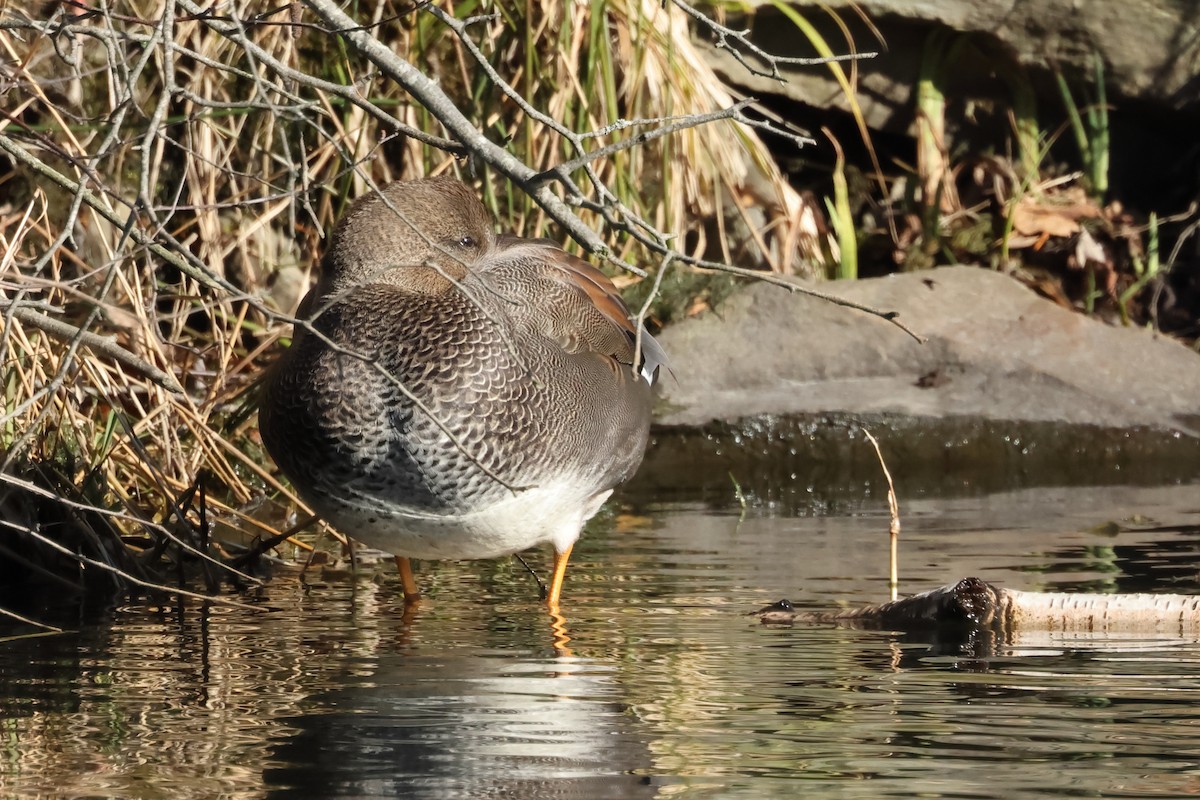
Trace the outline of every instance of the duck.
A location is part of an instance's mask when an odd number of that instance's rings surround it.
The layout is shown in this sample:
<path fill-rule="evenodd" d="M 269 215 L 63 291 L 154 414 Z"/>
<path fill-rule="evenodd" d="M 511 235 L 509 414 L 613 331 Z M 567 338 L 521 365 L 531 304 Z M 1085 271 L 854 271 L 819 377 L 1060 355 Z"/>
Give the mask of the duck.
<path fill-rule="evenodd" d="M 602 271 L 551 241 L 499 234 L 472 187 L 450 176 L 393 182 L 354 201 L 331 233 L 316 283 L 301 302 L 291 343 L 265 374 L 258 424 L 265 448 L 300 496 L 318 515 L 344 535 L 395 557 L 407 604 L 420 599 L 411 560 L 491 559 L 548 544 L 554 549 L 553 572 L 544 600 L 557 610 L 570 554 L 585 524 L 640 465 L 648 442 L 655 384 L 668 361 L 659 343 L 636 321 L 611 280 Z"/>

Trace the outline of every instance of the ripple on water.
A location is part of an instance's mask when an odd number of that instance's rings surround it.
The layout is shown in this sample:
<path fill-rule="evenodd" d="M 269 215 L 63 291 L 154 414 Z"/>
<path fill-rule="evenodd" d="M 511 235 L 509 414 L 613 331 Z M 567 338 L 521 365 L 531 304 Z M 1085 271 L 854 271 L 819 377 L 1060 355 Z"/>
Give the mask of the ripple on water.
<path fill-rule="evenodd" d="M 567 642 L 555 637 L 528 576 L 512 562 L 419 565 L 428 599 L 415 614 L 404 614 L 393 574 L 312 576 L 307 592 L 286 574 L 267 587 L 258 614 L 230 608 L 120 608 L 70 634 L 8 641 L 0 650 L 1 794 L 142 797 L 676 797 L 961 797 L 1182 796 L 1200 788 L 1200 644 L 1147 637 L 1096 639 L 1036 636 L 988 648 L 833 626 L 763 627 L 745 613 L 784 596 L 809 609 L 868 602 L 885 597 L 886 515 L 876 508 L 849 517 L 786 515 L 752 509 L 744 518 L 681 504 L 646 510 L 638 525 L 600 519 L 578 547 L 566 587 Z M 900 568 L 907 589 L 917 592 L 973 573 L 1025 590 L 1103 581 L 1118 589 L 1170 579 L 1173 591 L 1200 591 L 1180 569 L 1199 549 L 1195 533 L 1122 529 L 1115 535 L 1095 533 L 1098 523 L 1140 513 L 1157 521 L 1194 520 L 1194 492 L 1129 493 L 1109 488 L 1100 493 L 1034 493 L 949 501 L 908 502 Z"/>

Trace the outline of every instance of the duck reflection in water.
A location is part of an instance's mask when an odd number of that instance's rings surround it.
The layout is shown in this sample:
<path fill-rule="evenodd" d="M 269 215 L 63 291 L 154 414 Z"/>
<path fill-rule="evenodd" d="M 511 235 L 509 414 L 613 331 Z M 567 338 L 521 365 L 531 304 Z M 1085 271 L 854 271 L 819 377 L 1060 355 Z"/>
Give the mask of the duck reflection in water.
<path fill-rule="evenodd" d="M 260 412 L 262 441 L 306 502 L 341 533 L 395 555 L 408 602 L 420 597 L 409 559 L 492 559 L 546 543 L 554 546 L 554 569 L 545 600 L 556 613 L 569 556 L 585 522 L 597 512 L 615 486 L 631 477 L 643 458 L 651 416 L 652 386 L 666 357 L 654 339 L 636 324 L 611 281 L 599 270 L 550 242 L 499 235 L 472 189 L 454 179 L 438 178 L 394 183 L 354 203 L 333 232 L 317 285 L 302 302 L 293 342 L 267 375 Z"/>
<path fill-rule="evenodd" d="M 652 756 L 625 705 L 619 701 L 619 686 L 609 666 L 575 661 L 567 673 L 561 660 L 523 660 L 448 652 L 433 656 L 386 657 L 366 684 L 312 697 L 309 712 L 293 721 L 297 733 L 273 750 L 272 764 L 263 774 L 273 797 L 528 798 L 576 798 L 580 800 L 656 797 L 660 788 L 651 784 Z"/>

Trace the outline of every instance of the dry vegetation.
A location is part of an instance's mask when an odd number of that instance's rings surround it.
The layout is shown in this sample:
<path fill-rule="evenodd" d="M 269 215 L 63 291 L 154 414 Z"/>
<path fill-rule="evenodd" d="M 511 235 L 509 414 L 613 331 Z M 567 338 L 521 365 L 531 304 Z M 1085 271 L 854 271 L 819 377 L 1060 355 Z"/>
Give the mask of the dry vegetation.
<path fill-rule="evenodd" d="M 283 338 L 327 231 L 348 201 L 387 181 L 449 171 L 479 178 L 486 201 L 506 226 L 527 235 L 553 234 L 555 220 L 592 250 L 643 268 L 671 262 L 685 304 L 703 303 L 715 279 L 688 266 L 710 257 L 794 272 L 822 248 L 802 234 L 802 207 L 758 140 L 753 121 L 688 46 L 686 7 L 647 0 L 530 4 L 530 17 L 514 17 L 512 4 L 446 3 L 417 9 L 402 2 L 362 3 L 353 29 L 339 34 L 319 1 L 257 15 L 264 7 L 248 1 L 201 7 L 185 0 L 133 0 L 114 5 L 71 3 L 0 4 L 0 289 L 4 464 L 0 474 L 0 583 L 22 577 L 78 589 L 91 577 L 108 586 L 119 569 L 125 586 L 161 581 L 165 565 L 208 578 L 209 589 L 228 578 L 231 553 L 212 544 L 214 523 L 265 537 L 275 533 L 260 506 L 267 495 L 299 504 L 274 475 L 255 431 L 255 381 Z M 454 107 L 434 110 L 387 65 L 390 57 L 435 79 Z M 744 250 L 723 249 L 731 224 L 744 233 Z M 364 37 L 387 50 L 380 57 L 364 56 Z M 459 109 L 470 130 L 446 123 Z M 629 271 L 626 283 L 652 283 Z"/>

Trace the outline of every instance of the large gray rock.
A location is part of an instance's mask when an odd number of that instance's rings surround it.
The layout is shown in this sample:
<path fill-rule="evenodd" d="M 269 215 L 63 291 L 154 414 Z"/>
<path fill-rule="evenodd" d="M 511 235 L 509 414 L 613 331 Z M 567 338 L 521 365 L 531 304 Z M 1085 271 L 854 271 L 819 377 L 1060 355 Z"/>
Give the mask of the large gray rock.
<path fill-rule="evenodd" d="M 868 280 L 820 284 L 819 290 L 873 307 L 899 312 L 901 321 L 929 339 L 922 345 L 880 318 L 764 283 L 746 287 L 715 312 L 668 328 L 660 338 L 670 357 L 675 378 L 664 379 L 661 424 L 689 426 L 766 414 L 883 413 L 923 417 L 977 416 L 997 420 L 1063 422 L 1114 427 L 1152 426 L 1197 436 L 1200 431 L 1200 356 L 1173 340 L 1142 329 L 1114 327 L 1057 306 L 1007 276 L 975 267 L 951 267 Z"/>
<path fill-rule="evenodd" d="M 972 0 L 860 0 L 853 8 L 841 2 L 829 5 L 808 0 L 792 0 L 788 4 L 819 30 L 835 52 L 847 52 L 843 34 L 829 17 L 827 8 L 838 14 L 852 32 L 858 51 L 881 50 L 879 57 L 859 63 L 860 102 L 871 128 L 906 131 L 913 120 L 913 98 L 921 61 L 930 45 L 947 52 L 953 39 L 930 44 L 930 31 L 947 30 L 971 37 L 976 47 L 967 50 L 942 79 L 948 97 L 960 100 L 977 97 L 980 91 L 1009 92 L 998 78 L 1015 69 L 1028 69 L 1041 100 L 1059 110 L 1058 90 L 1048 78 L 1053 64 L 1072 77 L 1091 76 L 1093 53 L 1102 56 L 1109 99 L 1137 99 L 1174 110 L 1200 102 L 1200 88 L 1195 77 L 1200 70 L 1200 7 L 1195 0 L 1009 0 L 1003 3 Z M 727 53 L 709 45 L 714 65 L 733 82 L 759 95 L 783 94 L 805 104 L 847 108 L 845 97 L 827 68 L 781 67 L 787 83 L 751 75 Z M 813 57 L 813 48 L 795 26 L 766 0 L 755 0 L 756 14 L 748 23 L 734 19 L 733 26 L 750 25 L 754 43 L 775 55 Z M 886 42 L 882 46 L 861 18 L 860 9 Z M 708 42 L 711 37 L 698 29 L 697 41 Z"/>

